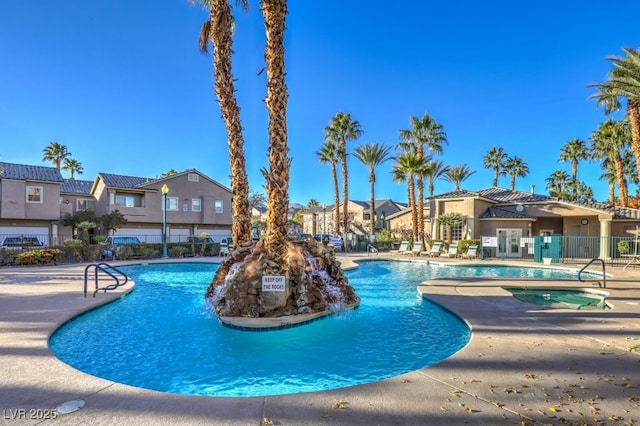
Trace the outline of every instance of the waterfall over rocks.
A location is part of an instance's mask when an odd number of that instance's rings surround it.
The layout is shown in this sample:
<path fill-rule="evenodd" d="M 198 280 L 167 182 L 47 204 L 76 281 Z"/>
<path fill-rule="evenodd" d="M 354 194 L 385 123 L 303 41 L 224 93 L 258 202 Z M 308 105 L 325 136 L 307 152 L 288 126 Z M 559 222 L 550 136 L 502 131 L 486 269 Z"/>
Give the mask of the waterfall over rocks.
<path fill-rule="evenodd" d="M 216 314 L 220 317 L 235 317 L 268 318 L 337 311 L 357 306 L 360 301 L 353 288 L 349 285 L 332 248 L 314 240 L 289 242 L 288 260 L 288 268 L 283 278 L 277 275 L 277 263 L 267 257 L 262 240 L 256 243 L 248 243 L 238 247 L 222 262 L 206 292 L 205 296 Z M 263 276 L 269 277 L 265 281 L 280 280 L 277 286 L 263 283 Z"/>

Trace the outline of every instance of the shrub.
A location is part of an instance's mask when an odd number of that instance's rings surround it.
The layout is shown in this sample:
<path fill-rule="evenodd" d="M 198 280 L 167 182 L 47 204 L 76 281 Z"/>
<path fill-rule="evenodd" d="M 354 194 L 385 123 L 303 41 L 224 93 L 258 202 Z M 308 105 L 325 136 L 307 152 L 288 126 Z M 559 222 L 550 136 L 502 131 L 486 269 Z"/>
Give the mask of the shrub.
<path fill-rule="evenodd" d="M 57 262 L 60 255 L 60 249 L 43 248 L 45 249 L 41 249 L 31 250 L 18 254 L 16 260 L 18 264 L 23 265 L 53 264 Z"/>
<path fill-rule="evenodd" d="M 631 250 L 631 246 L 630 241 L 626 240 L 619 240 L 617 244 L 617 248 L 620 254 L 629 254 Z"/>
<path fill-rule="evenodd" d="M 183 257 L 186 252 L 190 250 L 183 246 L 181 246 L 177 245 L 172 247 L 168 250 L 171 257 L 174 257 L 179 258 Z"/>

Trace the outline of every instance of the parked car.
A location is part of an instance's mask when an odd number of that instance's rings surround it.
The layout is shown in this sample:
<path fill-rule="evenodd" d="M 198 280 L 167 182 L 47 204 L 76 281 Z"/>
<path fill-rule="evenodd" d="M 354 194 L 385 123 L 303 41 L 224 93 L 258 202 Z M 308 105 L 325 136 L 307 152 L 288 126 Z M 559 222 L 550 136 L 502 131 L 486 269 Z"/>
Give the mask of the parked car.
<path fill-rule="evenodd" d="M 120 250 L 121 246 L 128 245 L 141 244 L 141 241 L 137 237 L 133 236 L 108 236 L 105 242 L 106 246 L 102 251 L 103 257 L 105 257 L 113 259 L 117 259 L 119 250 Z"/>
<path fill-rule="evenodd" d="M 321 242 L 325 245 L 328 245 L 329 241 L 331 236 L 328 234 L 316 234 L 314 237 L 317 241 Z"/>
<path fill-rule="evenodd" d="M 28 237 L 21 236 L 17 237 L 5 237 L 0 246 L 0 248 L 4 249 L 8 251 L 23 251 L 42 247 L 43 245 L 38 239 L 37 237 Z"/>
<path fill-rule="evenodd" d="M 222 238 L 220 242 L 220 255 L 224 256 L 228 255 L 231 250 L 233 250 L 233 245 L 232 238 L 230 237 L 225 237 L 227 238 Z"/>
<path fill-rule="evenodd" d="M 339 235 L 333 235 L 329 236 L 329 245 L 333 246 L 336 251 L 343 251 L 344 249 L 343 240 L 341 236 Z"/>
<path fill-rule="evenodd" d="M 291 241 L 302 241 L 309 240 L 314 238 L 312 234 L 298 233 L 288 234 L 288 239 Z"/>
<path fill-rule="evenodd" d="M 192 242 L 197 245 L 201 244 L 204 242 L 207 244 L 211 244 L 215 242 L 211 237 L 207 237 L 203 238 L 195 236 L 189 236 L 188 238 L 188 242 Z"/>

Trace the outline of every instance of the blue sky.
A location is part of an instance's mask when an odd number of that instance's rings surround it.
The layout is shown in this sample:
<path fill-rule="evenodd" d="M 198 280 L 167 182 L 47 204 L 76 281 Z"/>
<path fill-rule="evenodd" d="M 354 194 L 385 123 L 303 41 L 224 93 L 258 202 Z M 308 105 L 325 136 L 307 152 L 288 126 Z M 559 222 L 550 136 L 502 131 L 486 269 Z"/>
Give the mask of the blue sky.
<path fill-rule="evenodd" d="M 509 156 L 521 156 L 529 165 L 530 175 L 516 180 L 517 189 L 546 194 L 545 179 L 555 170 L 571 171 L 569 163 L 556 163 L 562 146 L 572 138 L 586 139 L 606 117 L 589 97 L 595 91 L 586 84 L 604 81 L 612 63 L 604 58 L 623 54 L 622 47 L 640 47 L 640 34 L 637 30 L 640 2 L 633 0 L 610 2 L 585 0 L 495 1 L 456 0 L 448 1 L 413 0 L 392 5 L 388 2 L 365 0 L 290 1 L 286 37 L 286 68 L 289 91 L 288 120 L 290 154 L 292 158 L 290 201 L 305 204 L 312 198 L 329 204 L 334 201 L 329 165 L 320 165 L 315 154 L 323 142 L 323 129 L 338 111 L 348 112 L 359 121 L 365 134 L 350 146 L 379 141 L 395 147 L 400 129 L 409 128 L 409 116 L 428 113 L 444 126 L 449 142 L 440 158 L 448 165 L 466 164 L 477 173 L 463 183 L 463 189 L 478 190 L 492 186 L 492 171 L 483 168 L 482 157 L 494 146 L 503 147 Z M 5 0 L 0 17 L 0 161 L 42 165 L 42 149 L 54 140 L 64 144 L 85 169 L 77 178 L 91 180 L 100 172 L 156 178 L 165 171 L 194 168 L 229 186 L 229 167 L 226 134 L 214 93 L 211 57 L 199 53 L 197 43 L 200 26 L 209 14 L 184 0 L 112 0 L 105 2 Z M 265 77 L 263 72 L 264 32 L 258 1 L 250 0 L 250 13 L 236 13 L 234 68 L 245 136 L 250 187 L 260 191 L 265 183 L 259 169 L 267 165 L 267 113 L 264 105 Z M 390 181 L 391 161 L 377 169 L 376 197 L 406 202 L 406 185 Z M 370 198 L 366 168 L 353 157 L 350 161 L 350 198 L 362 201 Z M 592 187 L 597 199 L 606 200 L 607 188 L 597 164 L 581 163 L 578 176 Z M 451 183 L 437 181 L 436 194 L 454 189 Z M 509 187 L 509 177 L 500 177 L 499 186 Z"/>

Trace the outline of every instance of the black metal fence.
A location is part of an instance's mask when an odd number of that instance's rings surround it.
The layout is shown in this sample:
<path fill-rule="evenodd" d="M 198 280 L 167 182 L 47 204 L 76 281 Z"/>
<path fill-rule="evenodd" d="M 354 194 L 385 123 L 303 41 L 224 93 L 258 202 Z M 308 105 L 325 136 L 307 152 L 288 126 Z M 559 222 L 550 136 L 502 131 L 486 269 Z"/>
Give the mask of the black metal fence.
<path fill-rule="evenodd" d="M 543 236 L 529 237 L 507 236 L 500 237 L 496 236 L 481 236 L 481 258 L 515 260 L 520 259 L 543 263 L 585 263 L 594 258 L 601 258 L 608 264 L 612 266 L 626 266 L 634 263 L 635 258 L 640 257 L 640 237 L 563 236 Z"/>
<path fill-rule="evenodd" d="M 71 236 L 55 236 L 39 234 L 0 235 L 0 267 L 51 264 L 64 264 L 84 262 L 90 262 L 98 260 L 113 260 L 115 250 L 106 242 L 106 237 L 90 236 L 84 239 Z M 216 256 L 220 254 L 220 244 L 209 239 L 204 242 L 199 238 L 195 238 L 191 236 L 176 236 L 167 239 L 168 257 L 209 256 Z M 161 257 L 164 248 L 162 236 L 141 234 L 130 238 L 136 239 L 135 244 L 127 244 L 118 251 L 120 260 Z"/>

